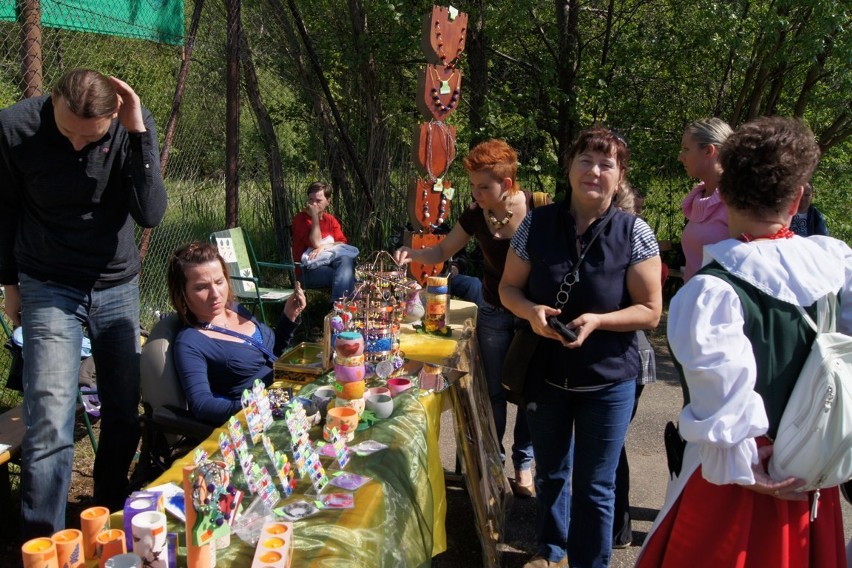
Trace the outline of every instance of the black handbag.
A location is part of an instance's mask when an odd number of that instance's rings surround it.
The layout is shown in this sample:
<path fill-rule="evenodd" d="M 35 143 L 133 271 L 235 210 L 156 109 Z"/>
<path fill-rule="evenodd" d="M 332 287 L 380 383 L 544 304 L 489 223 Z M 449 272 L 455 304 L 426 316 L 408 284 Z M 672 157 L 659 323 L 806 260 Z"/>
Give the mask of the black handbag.
<path fill-rule="evenodd" d="M 679 476 L 682 468 L 684 452 L 687 442 L 680 436 L 678 426 L 670 420 L 666 425 L 664 431 L 664 444 L 666 452 L 668 467 L 671 477 L 675 477 Z"/>
<path fill-rule="evenodd" d="M 11 359 L 6 382 L 6 388 L 17 391 L 23 392 L 23 361 L 22 348 L 9 339 L 3 346 L 9 351 Z"/>
<path fill-rule="evenodd" d="M 541 337 L 527 325 L 517 329 L 504 359 L 502 378 L 502 384 L 507 391 L 506 397 L 509 402 L 516 404 L 522 404 L 526 380 L 529 367 Z"/>

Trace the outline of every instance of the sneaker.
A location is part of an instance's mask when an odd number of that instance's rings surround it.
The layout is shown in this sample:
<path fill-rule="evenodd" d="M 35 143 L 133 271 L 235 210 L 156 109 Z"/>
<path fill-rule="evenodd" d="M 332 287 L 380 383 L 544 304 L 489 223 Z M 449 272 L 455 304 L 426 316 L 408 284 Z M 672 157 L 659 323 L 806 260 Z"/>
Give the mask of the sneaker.
<path fill-rule="evenodd" d="M 550 568 L 552 567 L 563 568 L 568 566 L 568 560 L 567 556 L 558 561 L 550 561 L 542 557 L 537 555 L 524 565 L 524 568 Z"/>
<path fill-rule="evenodd" d="M 614 541 L 612 545 L 612 549 L 622 549 L 629 548 L 632 544 L 632 540 L 627 540 L 622 542 L 616 541 Z"/>

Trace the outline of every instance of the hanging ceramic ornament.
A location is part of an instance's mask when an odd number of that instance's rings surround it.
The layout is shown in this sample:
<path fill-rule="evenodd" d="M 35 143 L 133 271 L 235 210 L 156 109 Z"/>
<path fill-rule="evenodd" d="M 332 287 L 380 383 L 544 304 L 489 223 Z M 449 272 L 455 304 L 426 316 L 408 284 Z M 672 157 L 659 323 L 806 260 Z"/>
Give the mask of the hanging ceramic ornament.
<path fill-rule="evenodd" d="M 431 63 L 448 67 L 455 67 L 465 47 L 468 17 L 466 13 L 459 11 L 454 7 L 433 6 L 432 12 L 424 15 L 422 24 L 421 47 L 425 57 Z"/>

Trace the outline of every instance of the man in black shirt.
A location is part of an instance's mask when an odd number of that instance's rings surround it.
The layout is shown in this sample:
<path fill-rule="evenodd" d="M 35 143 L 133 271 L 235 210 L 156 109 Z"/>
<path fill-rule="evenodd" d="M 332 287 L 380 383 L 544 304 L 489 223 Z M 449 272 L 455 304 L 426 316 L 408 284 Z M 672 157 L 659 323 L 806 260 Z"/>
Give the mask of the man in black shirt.
<path fill-rule="evenodd" d="M 138 275 L 140 263 L 134 235 L 135 225 L 155 227 L 164 217 L 168 197 L 161 176 L 154 120 L 130 85 L 92 70 L 74 69 L 64 74 L 49 96 L 26 99 L 0 112 L 0 208 L 4 218 L 0 226 L 0 283 L 5 287 L 5 309 L 14 324 L 24 327 L 24 418 L 27 429 L 22 446 L 22 537 L 49 536 L 65 526 L 65 511 L 73 457 L 73 433 L 83 324 L 87 327 L 97 368 L 97 380 L 102 416 L 100 441 L 94 467 L 94 501 L 113 510 L 121 508 L 128 491 L 128 470 L 139 440 L 139 316 Z"/>

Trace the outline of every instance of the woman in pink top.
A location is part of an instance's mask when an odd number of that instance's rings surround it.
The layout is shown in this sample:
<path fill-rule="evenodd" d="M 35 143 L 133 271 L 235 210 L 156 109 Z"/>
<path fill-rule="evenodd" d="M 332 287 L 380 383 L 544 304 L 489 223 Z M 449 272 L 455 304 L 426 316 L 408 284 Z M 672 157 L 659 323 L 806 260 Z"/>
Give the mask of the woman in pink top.
<path fill-rule="evenodd" d="M 688 221 L 682 233 L 682 246 L 686 262 L 683 276 L 685 282 L 702 267 L 703 247 L 728 238 L 728 217 L 726 205 L 721 201 L 718 189 L 718 182 L 723 170 L 719 162 L 719 149 L 727 138 L 733 131 L 727 123 L 717 117 L 695 121 L 687 127 L 682 138 L 682 147 L 677 159 L 684 165 L 687 175 L 701 180 L 685 198 L 682 205 L 684 215 Z"/>

